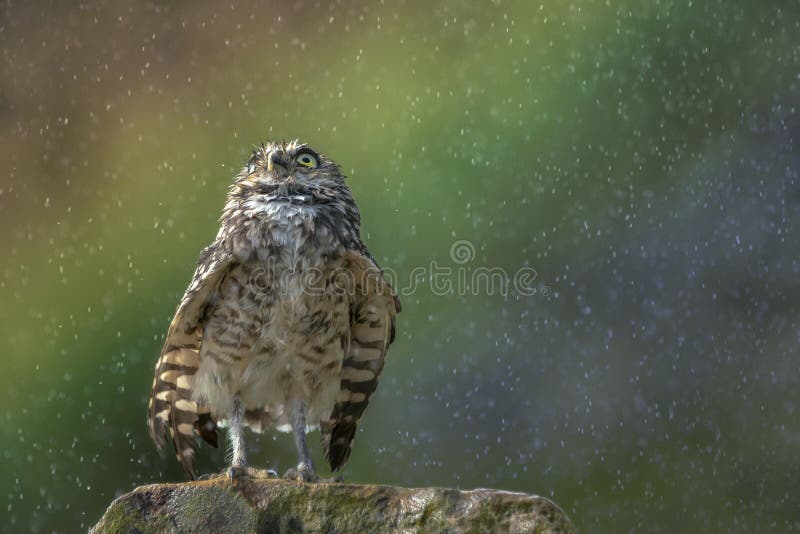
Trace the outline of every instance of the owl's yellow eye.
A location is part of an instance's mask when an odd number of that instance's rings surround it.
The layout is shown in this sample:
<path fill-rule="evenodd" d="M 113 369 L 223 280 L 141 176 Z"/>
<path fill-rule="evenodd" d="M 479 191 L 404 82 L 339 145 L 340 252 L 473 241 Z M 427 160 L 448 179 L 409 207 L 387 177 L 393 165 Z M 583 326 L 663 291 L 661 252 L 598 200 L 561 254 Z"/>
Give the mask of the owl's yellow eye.
<path fill-rule="evenodd" d="M 317 158 L 312 154 L 308 152 L 302 152 L 295 157 L 295 160 L 298 165 L 311 169 L 315 168 L 319 165 Z"/>

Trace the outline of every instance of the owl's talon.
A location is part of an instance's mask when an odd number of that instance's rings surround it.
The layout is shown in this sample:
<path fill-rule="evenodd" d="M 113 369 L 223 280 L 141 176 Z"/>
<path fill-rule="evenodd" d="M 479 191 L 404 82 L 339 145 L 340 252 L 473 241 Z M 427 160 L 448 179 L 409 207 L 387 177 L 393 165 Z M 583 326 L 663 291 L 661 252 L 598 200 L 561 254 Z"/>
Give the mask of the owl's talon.
<path fill-rule="evenodd" d="M 234 484 L 235 481 L 244 477 L 251 479 L 271 479 L 278 478 L 278 473 L 272 469 L 263 469 L 246 466 L 231 466 L 224 472 L 228 477 L 231 484 Z"/>
<path fill-rule="evenodd" d="M 247 474 L 250 478 L 255 479 L 273 479 L 280 478 L 278 474 L 275 470 L 271 469 L 247 468 Z"/>
<path fill-rule="evenodd" d="M 237 480 L 241 477 L 248 475 L 246 467 L 242 466 L 230 466 L 227 470 L 229 481 L 233 486 Z"/>
<path fill-rule="evenodd" d="M 317 482 L 319 479 L 314 472 L 313 468 L 308 464 L 301 463 L 296 467 L 288 469 L 284 475 L 284 479 L 307 483 L 308 482 Z"/>

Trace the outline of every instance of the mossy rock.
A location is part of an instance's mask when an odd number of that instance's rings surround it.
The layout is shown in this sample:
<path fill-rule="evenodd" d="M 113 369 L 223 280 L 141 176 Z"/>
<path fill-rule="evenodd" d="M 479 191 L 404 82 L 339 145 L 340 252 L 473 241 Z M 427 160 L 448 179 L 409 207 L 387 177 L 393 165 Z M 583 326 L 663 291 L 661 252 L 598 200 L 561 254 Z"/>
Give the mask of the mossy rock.
<path fill-rule="evenodd" d="M 336 533 L 367 532 L 507 532 L 574 533 L 574 528 L 562 510 L 548 499 L 532 495 L 485 489 L 465 491 L 442 488 L 406 488 L 387 486 L 328 483 L 308 484 L 279 479 L 251 479 L 243 476 L 231 483 L 225 476 L 209 480 L 176 484 L 160 484 L 141 487 L 114 500 L 91 533 L 193 532 Z"/>

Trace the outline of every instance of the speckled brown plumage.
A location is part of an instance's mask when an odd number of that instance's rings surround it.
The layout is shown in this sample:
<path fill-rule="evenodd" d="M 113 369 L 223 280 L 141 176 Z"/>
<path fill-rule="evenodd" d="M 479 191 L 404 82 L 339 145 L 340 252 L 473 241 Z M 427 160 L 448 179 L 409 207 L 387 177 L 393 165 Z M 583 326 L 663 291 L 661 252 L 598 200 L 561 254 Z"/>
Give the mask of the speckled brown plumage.
<path fill-rule="evenodd" d="M 241 427 L 246 426 L 259 433 L 270 427 L 293 431 L 300 459 L 298 469 L 305 480 L 315 477 L 305 443 L 305 430 L 320 426 L 325 454 L 333 471 L 341 468 L 348 459 L 358 422 L 377 384 L 388 346 L 394 337 L 394 320 L 400 304 L 360 237 L 360 213 L 336 164 L 301 143 L 261 145 L 234 180 L 225 205 L 217 238 L 201 254 L 196 272 L 177 310 L 158 361 L 150 404 L 150 431 L 157 445 L 163 446 L 165 432 L 171 436 L 181 465 L 189 476 L 195 477 L 196 435 L 216 447 L 217 425 L 230 427 L 234 467 L 245 466 Z"/>

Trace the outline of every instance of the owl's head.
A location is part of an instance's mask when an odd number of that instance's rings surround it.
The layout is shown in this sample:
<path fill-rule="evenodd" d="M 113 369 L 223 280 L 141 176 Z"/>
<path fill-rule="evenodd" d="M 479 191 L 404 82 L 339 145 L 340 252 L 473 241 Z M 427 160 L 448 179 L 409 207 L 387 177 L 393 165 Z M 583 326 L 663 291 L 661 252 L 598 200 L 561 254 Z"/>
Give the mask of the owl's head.
<path fill-rule="evenodd" d="M 229 191 L 226 203 L 220 220 L 222 224 L 220 231 L 222 235 L 241 227 L 243 220 L 257 219 L 290 218 L 298 214 L 316 219 L 315 228 L 325 228 L 328 233 L 335 236 L 349 248 L 363 248 L 360 239 L 360 214 L 352 195 L 339 168 L 334 162 L 305 144 L 296 140 L 289 143 L 266 143 L 256 148 L 247 163 L 236 177 Z"/>
<path fill-rule="evenodd" d="M 259 195 L 269 200 L 303 203 L 316 203 L 330 201 L 335 196 L 348 190 L 338 165 L 307 145 L 296 140 L 288 143 L 266 143 L 256 148 L 246 165 L 237 176 L 234 182 L 232 193 L 244 196 Z"/>

